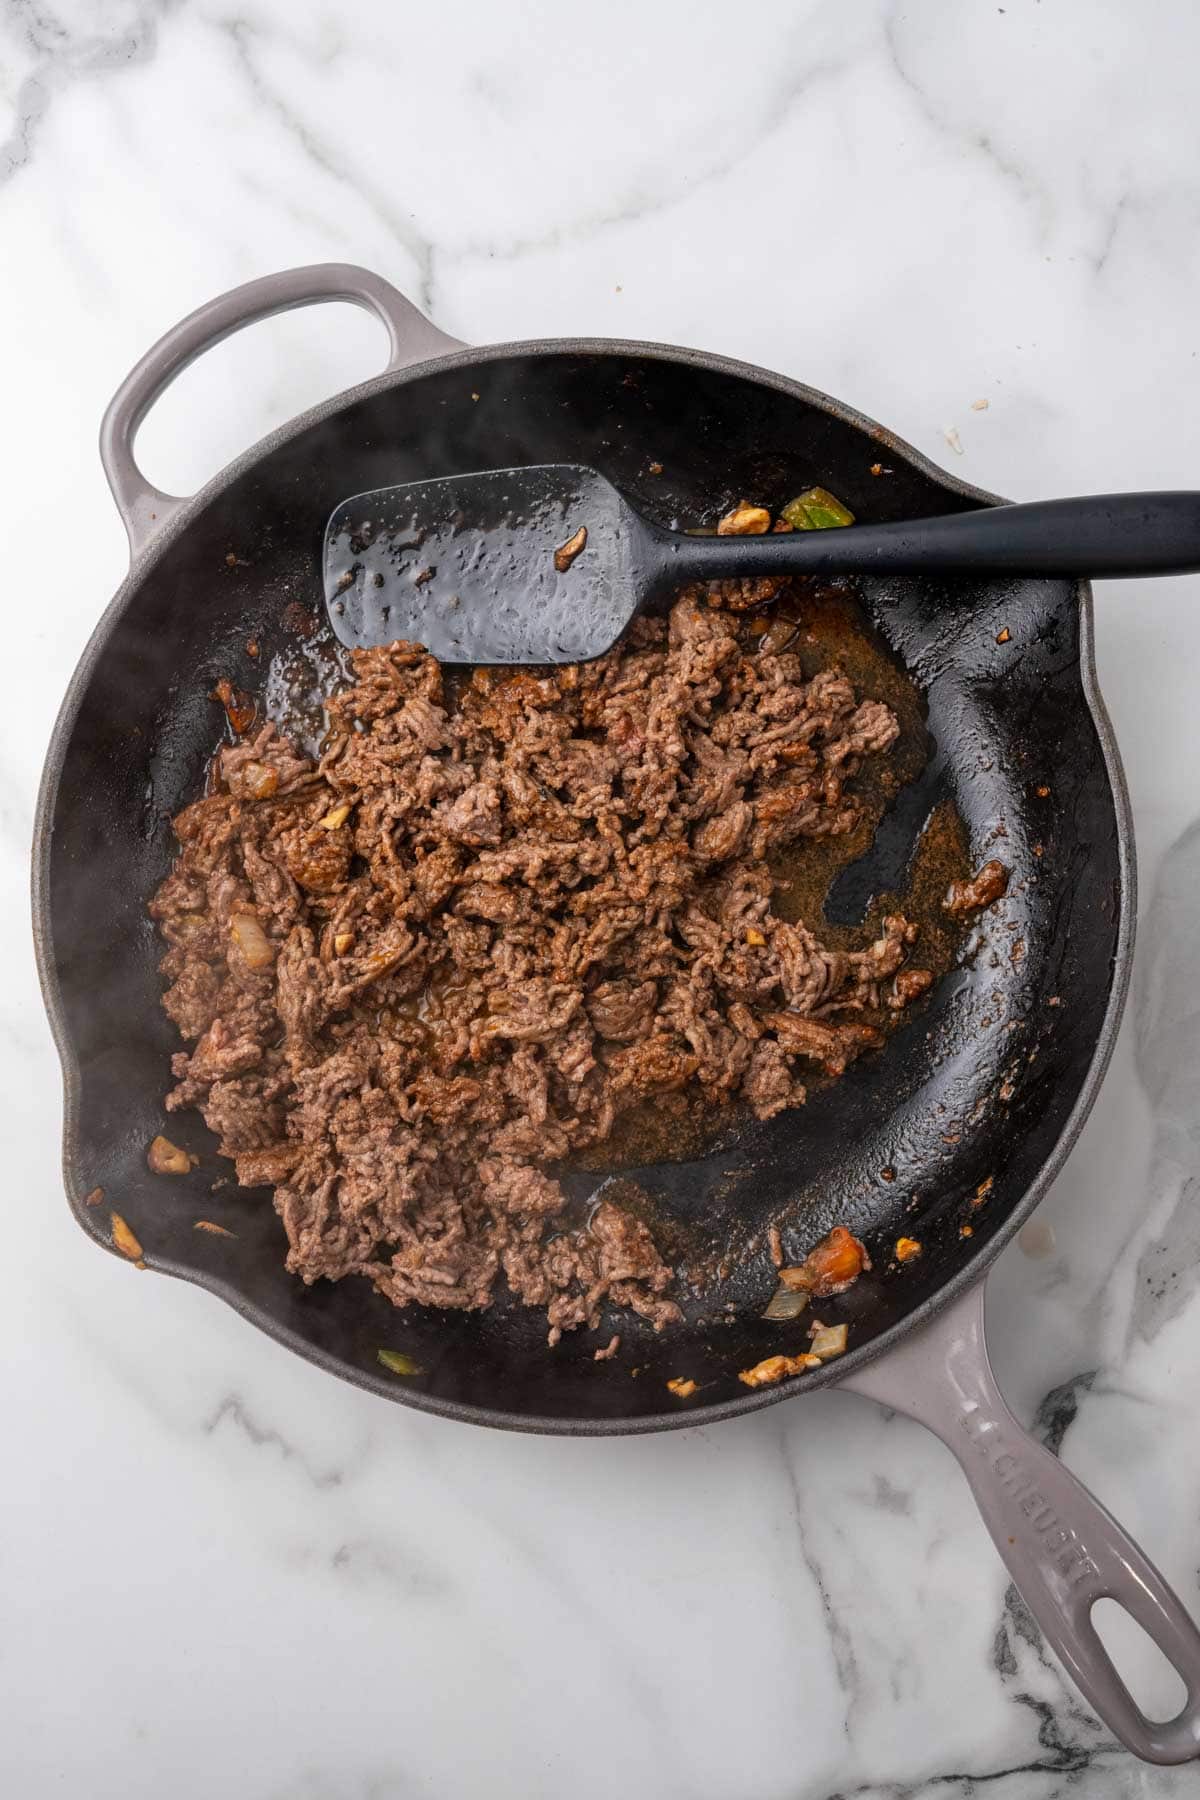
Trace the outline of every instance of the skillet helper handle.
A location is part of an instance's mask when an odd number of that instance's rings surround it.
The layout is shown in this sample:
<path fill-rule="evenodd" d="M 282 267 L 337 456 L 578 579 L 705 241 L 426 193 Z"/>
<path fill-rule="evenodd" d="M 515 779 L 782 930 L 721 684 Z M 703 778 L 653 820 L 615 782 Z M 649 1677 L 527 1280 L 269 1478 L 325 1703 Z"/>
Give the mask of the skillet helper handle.
<path fill-rule="evenodd" d="M 1088 496 L 982 507 L 913 521 L 855 525 L 849 528 L 714 539 L 656 531 L 653 542 L 659 582 L 780 574 L 842 574 L 1019 575 L 1079 578 L 1135 577 L 1186 573 L 1200 570 L 1200 491 L 1162 491 Z"/>
<path fill-rule="evenodd" d="M 918 1333 L 840 1385 L 917 1418 L 943 1440 L 962 1464 L 983 1518 L 1022 1598 L 1091 1708 L 1129 1750 L 1148 1762 L 1175 1765 L 1200 1756 L 1200 1632 L 1177 1596 L 1133 1540 L 1059 1460 L 1016 1422 L 999 1392 L 987 1357 L 982 1282 Z M 1150 1720 L 1135 1703 L 1091 1621 L 1091 1609 L 1100 1598 L 1110 1598 L 1130 1613 L 1165 1655 L 1185 1683 L 1186 1701 L 1177 1716 L 1163 1724 Z"/>
<path fill-rule="evenodd" d="M 138 362 L 114 396 L 101 423 L 100 456 L 113 496 L 126 527 L 132 556 L 136 557 L 186 500 L 166 493 L 149 483 L 137 467 L 133 447 L 137 429 L 155 401 L 177 376 L 202 353 L 245 326 L 281 312 L 318 303 L 337 301 L 351 302 L 373 313 L 386 328 L 390 344 L 385 374 L 461 347 L 460 341 L 442 332 L 390 283 L 363 267 L 331 262 L 287 270 L 253 280 L 202 305 L 164 335 Z"/>

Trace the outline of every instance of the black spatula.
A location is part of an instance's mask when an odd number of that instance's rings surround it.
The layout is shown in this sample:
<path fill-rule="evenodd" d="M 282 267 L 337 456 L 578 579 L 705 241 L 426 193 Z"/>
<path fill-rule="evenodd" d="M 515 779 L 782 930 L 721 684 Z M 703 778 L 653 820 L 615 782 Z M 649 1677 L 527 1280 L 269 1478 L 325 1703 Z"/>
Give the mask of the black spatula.
<path fill-rule="evenodd" d="M 608 650 L 641 608 L 689 581 L 779 574 L 1000 573 L 1079 576 L 1123 576 L 1180 573 L 1200 569 L 1200 494 L 1182 491 L 1085 497 L 988 508 L 910 522 L 752 536 L 690 536 L 662 528 L 643 518 L 601 474 L 577 465 L 545 465 L 461 475 L 371 491 L 343 501 L 329 518 L 324 545 L 325 596 L 335 634 L 348 646 L 376 645 L 403 639 L 419 642 L 447 663 L 550 664 L 589 660 Z"/>

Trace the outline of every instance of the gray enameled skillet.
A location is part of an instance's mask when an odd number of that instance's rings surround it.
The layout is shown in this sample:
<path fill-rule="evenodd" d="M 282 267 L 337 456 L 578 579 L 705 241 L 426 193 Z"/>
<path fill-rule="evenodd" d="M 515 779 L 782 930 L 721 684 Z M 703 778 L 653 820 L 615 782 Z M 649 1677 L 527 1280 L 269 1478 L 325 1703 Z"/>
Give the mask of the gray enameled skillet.
<path fill-rule="evenodd" d="M 785 377 L 695 351 L 622 341 L 564 340 L 468 349 L 439 331 L 386 282 L 352 266 L 324 265 L 260 279 L 199 309 L 150 350 L 119 391 L 104 421 L 101 456 L 131 541 L 132 567 L 85 650 L 54 730 L 41 787 L 34 853 L 34 923 L 44 997 L 65 1073 L 65 1187 L 81 1227 L 111 1249 L 111 1204 L 133 1225 L 151 1268 L 205 1285 L 297 1353 L 377 1394 L 456 1419 L 540 1432 L 603 1435 L 718 1421 L 834 1382 L 913 1415 L 940 1435 L 961 1461 L 993 1538 L 1027 1603 L 1097 1714 L 1140 1757 L 1174 1763 L 1200 1754 L 1200 1636 L 1177 1599 L 1123 1531 L 1007 1410 L 987 1366 L 982 1274 L 1044 1193 L 1082 1127 L 1108 1061 L 1129 977 L 1134 917 L 1134 843 L 1118 754 L 1094 679 L 1090 589 L 1065 580 L 864 581 L 863 596 L 874 629 L 922 689 L 934 751 L 924 777 L 899 799 L 860 882 L 894 885 L 917 828 L 939 797 L 953 797 L 981 861 L 1003 829 L 1010 895 L 980 921 L 973 952 L 880 1053 L 809 1103 L 694 1158 L 631 1171 L 684 1236 L 736 1249 L 782 1216 L 800 1248 L 840 1221 L 868 1240 L 876 1269 L 822 1316 L 849 1321 L 851 1349 L 841 1361 L 781 1388 L 748 1391 L 736 1371 L 787 1345 L 760 1315 L 774 1283 L 765 1255 L 729 1257 L 728 1272 L 661 1338 L 621 1316 L 631 1356 L 598 1364 L 583 1333 L 546 1352 L 542 1319 L 503 1305 L 479 1316 L 393 1310 L 361 1282 L 305 1288 L 284 1273 L 284 1234 L 265 1193 L 212 1188 L 215 1142 L 197 1119 L 175 1119 L 171 1133 L 201 1155 L 193 1175 L 168 1181 L 147 1172 L 144 1147 L 161 1128 L 173 1032 L 159 1007 L 158 944 L 144 908 L 174 854 L 169 817 L 198 792 L 218 733 L 208 693 L 221 675 L 255 687 L 270 662 L 321 677 L 305 611 L 320 607 L 320 537 L 333 504 L 347 493 L 468 469 L 573 461 L 601 470 L 648 516 L 669 524 L 707 518 L 745 494 L 773 507 L 813 482 L 828 486 L 863 520 L 915 518 L 993 504 L 854 411 Z M 331 299 L 360 303 L 384 322 L 392 348 L 386 372 L 273 433 L 188 500 L 153 490 L 133 461 L 133 434 L 155 397 L 197 354 L 240 326 L 283 309 Z M 1188 1699 L 1176 1719 L 1156 1724 L 1139 1711 L 1094 1632 L 1090 1608 L 1103 1595 L 1120 1601 L 1184 1676 Z M 379 1368 L 376 1349 L 400 1341 L 427 1373 L 404 1383 Z M 888 1252 L 901 1233 L 921 1240 L 922 1256 L 898 1267 Z M 695 1398 L 667 1409 L 667 1376 L 696 1379 Z M 195 1231 L 198 1217 L 227 1227 L 236 1239 Z"/>

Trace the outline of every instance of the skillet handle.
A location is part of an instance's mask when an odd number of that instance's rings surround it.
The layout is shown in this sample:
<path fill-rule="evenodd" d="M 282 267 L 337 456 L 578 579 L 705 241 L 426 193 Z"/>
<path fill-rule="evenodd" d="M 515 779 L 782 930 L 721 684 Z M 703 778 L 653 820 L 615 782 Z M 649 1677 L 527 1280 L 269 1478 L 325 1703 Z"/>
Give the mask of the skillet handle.
<path fill-rule="evenodd" d="M 981 1282 L 926 1327 L 840 1385 L 916 1418 L 939 1436 L 960 1461 L 985 1522 L 1022 1598 L 1092 1709 L 1126 1747 L 1143 1760 L 1177 1765 L 1200 1755 L 1200 1632 L 1176 1595 L 1130 1537 L 1055 1456 L 1017 1424 L 997 1389 L 985 1345 L 983 1286 Z M 1136 1705 L 1090 1620 L 1093 1604 L 1106 1596 L 1125 1608 L 1163 1652 L 1186 1685 L 1186 1700 L 1178 1716 L 1164 1723 L 1152 1722 Z"/>
<path fill-rule="evenodd" d="M 390 349 L 385 374 L 462 347 L 460 341 L 441 331 L 389 282 L 356 265 L 328 263 L 287 270 L 253 280 L 202 305 L 165 334 L 134 367 L 112 399 L 100 427 L 100 456 L 113 496 L 127 530 L 132 557 L 138 556 L 186 500 L 157 489 L 142 476 L 132 450 L 137 430 L 153 403 L 177 376 L 202 353 L 246 325 L 286 310 L 329 301 L 352 302 L 373 313 L 387 329 Z"/>

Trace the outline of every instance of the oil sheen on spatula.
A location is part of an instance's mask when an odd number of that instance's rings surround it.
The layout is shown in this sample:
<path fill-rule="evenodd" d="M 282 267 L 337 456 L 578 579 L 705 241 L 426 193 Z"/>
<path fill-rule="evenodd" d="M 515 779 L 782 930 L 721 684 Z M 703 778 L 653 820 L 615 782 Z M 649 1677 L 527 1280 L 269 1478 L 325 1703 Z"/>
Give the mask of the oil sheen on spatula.
<path fill-rule="evenodd" d="M 324 570 L 327 603 L 336 636 L 351 646 L 414 640 L 448 663 L 547 664 L 589 660 L 609 649 L 638 610 L 690 582 L 762 575 L 898 574 L 1138 575 L 1200 570 L 1200 494 L 1186 491 L 1096 496 L 977 508 L 937 517 L 761 535 L 693 536 L 666 529 L 639 514 L 602 475 L 578 465 L 545 465 L 450 477 L 362 494 L 339 504 L 326 529 Z"/>
<path fill-rule="evenodd" d="M 357 647 L 406 640 L 424 645 L 443 662 L 479 664 L 569 663 L 593 658 L 614 644 L 638 604 L 629 582 L 621 513 L 628 510 L 614 488 L 595 472 L 567 464 L 468 474 L 362 493 L 338 504 L 327 526 L 324 550 L 325 593 L 333 629 L 343 643 Z"/>

